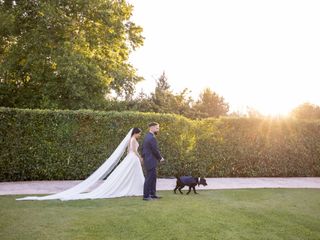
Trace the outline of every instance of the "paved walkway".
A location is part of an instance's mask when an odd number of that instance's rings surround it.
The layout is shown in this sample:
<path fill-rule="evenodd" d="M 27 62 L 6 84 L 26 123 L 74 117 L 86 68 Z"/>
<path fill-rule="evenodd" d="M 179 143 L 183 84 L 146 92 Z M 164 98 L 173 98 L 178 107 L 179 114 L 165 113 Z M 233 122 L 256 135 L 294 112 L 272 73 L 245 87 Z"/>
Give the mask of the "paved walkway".
<path fill-rule="evenodd" d="M 320 177 L 311 178 L 309 177 L 303 177 L 301 178 L 207 178 L 208 186 L 204 187 L 202 186 L 198 187 L 199 190 L 214 189 L 233 189 L 256 188 L 316 188 L 320 189 Z M 0 195 L 7 195 L 30 194 L 49 194 L 59 192 L 69 188 L 80 182 L 81 181 L 27 181 L 23 182 L 0 182 Z M 174 179 L 158 179 L 157 186 L 157 190 L 174 190 L 176 180 Z"/>

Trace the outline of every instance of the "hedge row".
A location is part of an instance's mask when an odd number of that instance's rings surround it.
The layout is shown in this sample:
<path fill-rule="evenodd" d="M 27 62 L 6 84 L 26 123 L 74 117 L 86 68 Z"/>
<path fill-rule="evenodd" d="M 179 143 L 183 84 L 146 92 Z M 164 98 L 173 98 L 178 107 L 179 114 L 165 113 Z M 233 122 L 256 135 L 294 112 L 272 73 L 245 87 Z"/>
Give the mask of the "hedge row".
<path fill-rule="evenodd" d="M 0 108 L 0 181 L 83 179 L 92 173 L 113 151 L 127 133 L 130 128 L 139 127 L 143 129 L 143 134 L 147 133 L 147 124 L 152 121 L 158 121 L 161 125 L 161 132 L 158 137 L 161 152 L 168 161 L 159 167 L 159 176 L 167 177 L 183 174 L 201 175 L 209 177 L 264 176 L 320 176 L 320 121 L 298 121 L 286 119 L 278 120 L 271 120 L 240 118 L 233 119 L 227 118 L 193 121 L 180 116 L 165 114 L 122 112 L 104 112 L 85 110 L 74 111 L 30 110 Z"/>
<path fill-rule="evenodd" d="M 237 118 L 239 119 L 212 119 L 201 122 L 194 151 L 194 156 L 199 156 L 199 160 L 205 162 L 203 172 L 210 176 L 223 177 L 289 177 L 320 176 L 320 121 L 299 121 L 292 119 L 280 119 L 274 120 Z"/>

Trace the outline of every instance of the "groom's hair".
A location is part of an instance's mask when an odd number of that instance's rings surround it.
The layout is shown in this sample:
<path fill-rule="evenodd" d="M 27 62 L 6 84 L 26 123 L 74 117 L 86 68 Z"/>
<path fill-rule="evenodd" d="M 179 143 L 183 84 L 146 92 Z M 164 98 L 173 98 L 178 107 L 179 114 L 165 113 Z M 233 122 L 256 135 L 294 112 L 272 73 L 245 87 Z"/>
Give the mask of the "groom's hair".
<path fill-rule="evenodd" d="M 159 125 L 160 124 L 156 122 L 152 122 L 148 124 L 148 126 L 149 128 L 155 126 Z"/>

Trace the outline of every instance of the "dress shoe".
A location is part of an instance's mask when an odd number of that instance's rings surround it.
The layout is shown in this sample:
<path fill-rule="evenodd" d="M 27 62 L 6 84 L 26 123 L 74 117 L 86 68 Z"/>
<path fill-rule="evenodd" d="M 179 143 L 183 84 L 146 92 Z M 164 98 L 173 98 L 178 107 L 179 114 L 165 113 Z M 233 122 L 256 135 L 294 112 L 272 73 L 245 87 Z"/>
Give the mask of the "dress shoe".
<path fill-rule="evenodd" d="M 154 199 L 150 197 L 146 197 L 148 198 L 143 198 L 143 200 L 148 201 L 152 201 Z"/>
<path fill-rule="evenodd" d="M 161 199 L 163 197 L 157 196 L 151 196 L 152 199 Z"/>

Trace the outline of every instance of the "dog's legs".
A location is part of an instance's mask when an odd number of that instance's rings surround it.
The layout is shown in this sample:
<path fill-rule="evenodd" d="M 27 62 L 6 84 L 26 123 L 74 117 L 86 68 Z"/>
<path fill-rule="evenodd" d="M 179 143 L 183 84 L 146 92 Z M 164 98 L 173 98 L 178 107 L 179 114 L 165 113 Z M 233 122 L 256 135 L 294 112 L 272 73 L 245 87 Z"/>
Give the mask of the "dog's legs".
<path fill-rule="evenodd" d="M 181 187 L 181 186 L 177 189 L 179 190 L 182 195 L 183 193 L 181 190 L 184 186 Z"/>
<path fill-rule="evenodd" d="M 195 185 L 193 188 L 195 194 L 198 194 L 195 189 Z"/>
<path fill-rule="evenodd" d="M 177 185 L 174 190 L 175 195 L 176 194 L 176 190 L 177 190 L 179 186 Z"/>
<path fill-rule="evenodd" d="M 191 191 L 191 186 L 189 186 L 189 191 L 187 193 L 188 195 Z"/>

